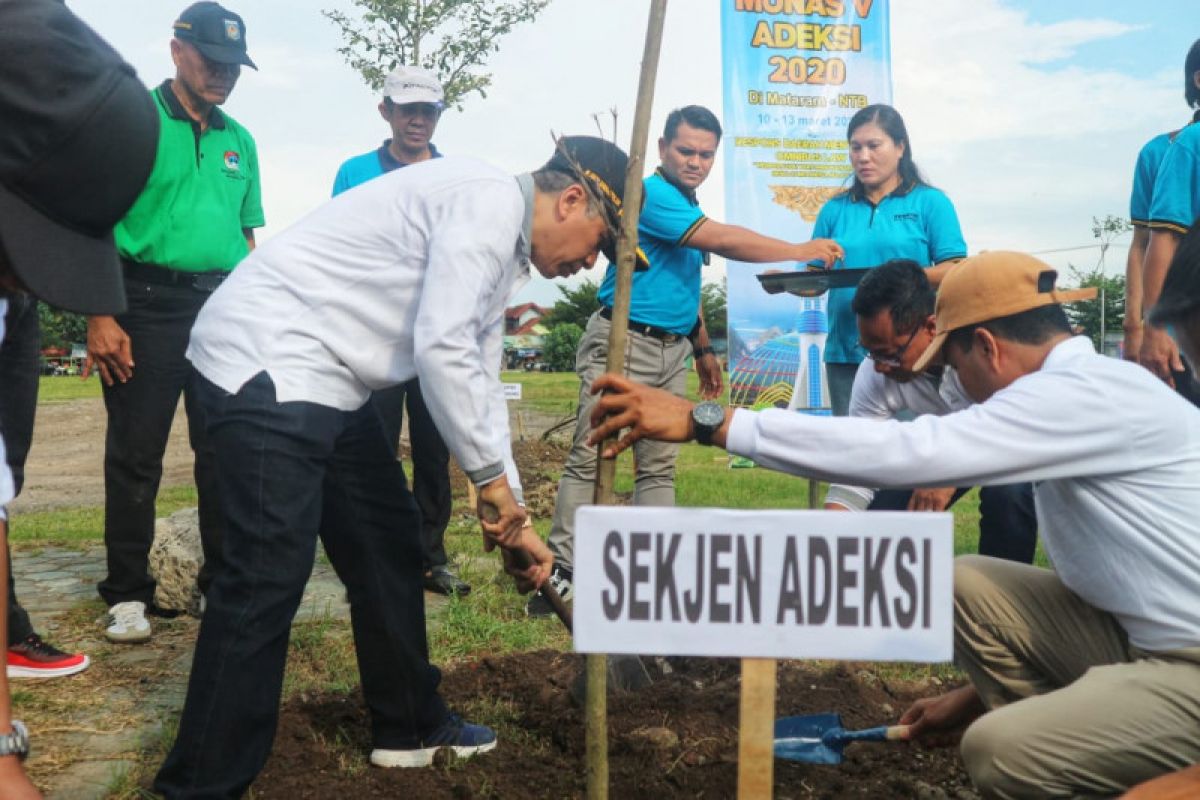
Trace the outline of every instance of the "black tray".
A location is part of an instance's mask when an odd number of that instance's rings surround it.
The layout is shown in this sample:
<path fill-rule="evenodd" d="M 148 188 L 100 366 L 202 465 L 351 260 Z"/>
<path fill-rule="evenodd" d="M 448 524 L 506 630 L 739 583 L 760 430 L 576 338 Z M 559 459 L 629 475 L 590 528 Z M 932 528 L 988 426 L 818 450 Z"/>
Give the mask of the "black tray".
<path fill-rule="evenodd" d="M 802 297 L 815 297 L 825 293 L 828 289 L 856 287 L 866 273 L 870 271 L 868 267 L 843 269 L 764 273 L 756 276 L 765 291 L 771 294 L 777 294 L 785 292 Z"/>

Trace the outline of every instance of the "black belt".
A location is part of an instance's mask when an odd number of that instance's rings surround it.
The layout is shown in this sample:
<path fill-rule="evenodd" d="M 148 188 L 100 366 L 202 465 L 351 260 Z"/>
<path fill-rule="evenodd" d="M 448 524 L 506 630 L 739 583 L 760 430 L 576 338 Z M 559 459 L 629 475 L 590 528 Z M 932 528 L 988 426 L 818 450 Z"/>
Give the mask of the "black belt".
<path fill-rule="evenodd" d="M 685 335 L 673 332 L 654 326 L 629 320 L 628 329 L 660 340 L 666 343 L 673 343 L 685 339 Z M 612 307 L 600 306 L 600 316 L 611 321 L 612 317 Z"/>
<path fill-rule="evenodd" d="M 230 273 L 222 271 L 188 272 L 171 269 L 153 264 L 121 259 L 125 277 L 131 280 L 160 285 L 189 287 L 202 292 L 213 292 Z"/>

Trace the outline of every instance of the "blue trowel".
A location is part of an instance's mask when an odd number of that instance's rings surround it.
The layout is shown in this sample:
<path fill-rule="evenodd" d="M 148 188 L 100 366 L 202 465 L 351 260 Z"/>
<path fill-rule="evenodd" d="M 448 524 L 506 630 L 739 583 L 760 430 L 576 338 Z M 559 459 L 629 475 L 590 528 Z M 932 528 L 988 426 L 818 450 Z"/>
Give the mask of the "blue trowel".
<path fill-rule="evenodd" d="M 774 753 L 776 757 L 794 761 L 822 764 L 840 764 L 843 759 L 843 749 L 847 743 L 858 741 L 888 741 L 905 740 L 909 738 L 909 725 L 883 726 L 854 731 L 844 730 L 839 714 L 825 713 L 812 715 L 788 717 L 776 720 L 774 736 Z"/>

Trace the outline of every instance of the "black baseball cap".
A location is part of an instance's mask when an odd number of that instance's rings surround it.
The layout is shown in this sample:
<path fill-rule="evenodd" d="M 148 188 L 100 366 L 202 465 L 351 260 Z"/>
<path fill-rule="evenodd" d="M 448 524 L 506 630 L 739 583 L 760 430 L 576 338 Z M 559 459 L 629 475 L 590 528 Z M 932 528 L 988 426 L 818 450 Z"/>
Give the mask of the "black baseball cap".
<path fill-rule="evenodd" d="M 31 292 L 52 305 L 87 314 L 115 314 L 125 309 L 123 281 L 111 230 L 140 194 L 153 166 L 158 140 L 158 115 L 149 93 L 117 52 L 62 4 L 48 0 L 0 0 L 0 49 L 4 63 L 0 73 L 0 246 L 13 270 Z"/>
<path fill-rule="evenodd" d="M 244 22 L 241 16 L 226 9 L 217 3 L 205 1 L 192 4 L 183 11 L 173 26 L 175 38 L 188 42 L 196 47 L 206 58 L 220 63 L 245 65 L 257 70 L 256 64 L 248 57 Z"/>
<path fill-rule="evenodd" d="M 628 158 L 625 152 L 605 139 L 589 136 L 564 136 L 556 139 L 555 153 L 542 169 L 568 174 L 580 181 L 602 208 L 610 232 L 601 247 L 601 251 L 610 262 L 616 264 L 616 247 L 623 205 Z M 634 269 L 641 271 L 649 268 L 647 258 L 639 245 Z"/>

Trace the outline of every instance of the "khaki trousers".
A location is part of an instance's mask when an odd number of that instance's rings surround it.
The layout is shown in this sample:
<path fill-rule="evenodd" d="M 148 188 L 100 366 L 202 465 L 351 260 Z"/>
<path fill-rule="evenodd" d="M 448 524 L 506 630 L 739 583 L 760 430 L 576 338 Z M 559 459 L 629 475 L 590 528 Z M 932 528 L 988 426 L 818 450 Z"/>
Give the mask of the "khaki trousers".
<path fill-rule="evenodd" d="M 599 397 L 591 393 L 592 382 L 605 372 L 611 322 L 596 312 L 590 319 L 577 351 L 576 370 L 581 382 L 573 445 L 565 463 L 556 498 L 556 503 L 548 544 L 558 564 L 573 570 L 575 512 L 581 505 L 592 504 L 597 459 L 595 448 L 587 445 L 586 441 L 591 432 L 590 415 Z M 691 353 L 691 343 L 684 337 L 668 343 L 641 333 L 628 331 L 625 364 L 628 378 L 684 397 L 687 389 L 687 358 Z M 673 506 L 675 502 L 674 476 L 679 445 L 643 439 L 633 444 L 636 466 L 634 504 L 644 506 Z"/>
<path fill-rule="evenodd" d="M 1200 648 L 1150 653 L 1131 647 L 1122 628 L 1111 615 L 1093 608 L 1069 591 L 1052 571 L 1010 561 L 970 555 L 955 561 L 955 648 L 958 665 L 966 671 L 990 711 L 969 727 L 960 745 L 967 771 L 985 799 L 1113 797 L 1139 782 L 1200 761 Z"/>

